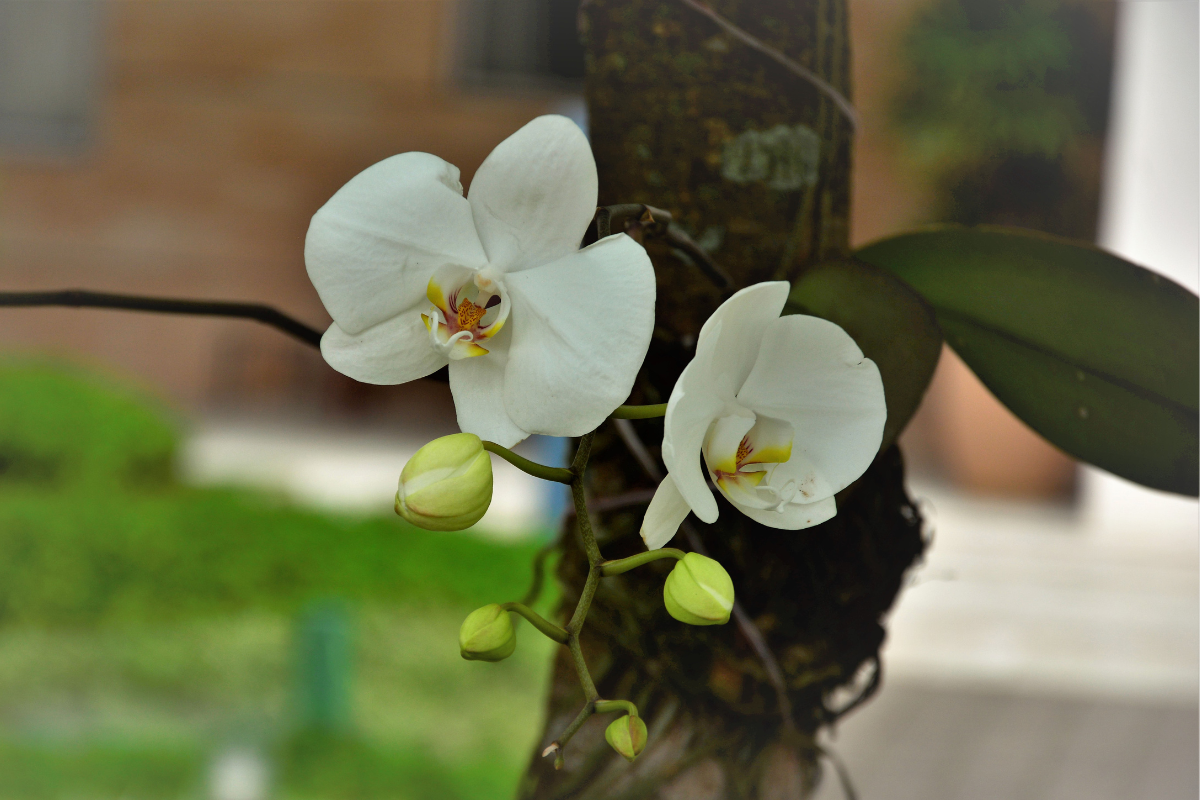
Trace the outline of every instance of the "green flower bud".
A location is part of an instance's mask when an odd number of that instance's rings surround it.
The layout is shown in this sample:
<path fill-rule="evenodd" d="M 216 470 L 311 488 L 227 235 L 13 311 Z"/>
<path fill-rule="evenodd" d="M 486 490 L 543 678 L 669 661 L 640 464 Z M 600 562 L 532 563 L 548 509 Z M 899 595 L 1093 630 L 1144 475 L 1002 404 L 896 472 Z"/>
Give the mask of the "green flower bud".
<path fill-rule="evenodd" d="M 723 624 L 728 621 L 734 603 L 734 590 L 731 578 L 726 571 L 717 561 L 694 552 L 689 552 L 676 565 L 666 580 L 664 587 L 664 601 L 669 614 L 679 621 L 693 625 L 706 625 Z"/>
<path fill-rule="evenodd" d="M 501 605 L 492 603 L 470 613 L 460 628 L 459 638 L 461 655 L 463 659 L 496 662 L 508 657 L 514 652 L 516 645 L 516 638 L 509 614 Z"/>
<path fill-rule="evenodd" d="M 643 750 L 647 742 L 648 735 L 646 726 L 641 717 L 624 715 L 612 722 L 606 729 L 605 737 L 610 746 L 631 763 Z"/>
<path fill-rule="evenodd" d="M 395 512 L 416 526 L 429 530 L 446 531 L 464 530 L 478 522 L 490 505 L 493 487 L 491 461 L 478 436 L 466 432 L 438 438 L 422 447 L 405 466 L 401 474 L 395 502 Z"/>

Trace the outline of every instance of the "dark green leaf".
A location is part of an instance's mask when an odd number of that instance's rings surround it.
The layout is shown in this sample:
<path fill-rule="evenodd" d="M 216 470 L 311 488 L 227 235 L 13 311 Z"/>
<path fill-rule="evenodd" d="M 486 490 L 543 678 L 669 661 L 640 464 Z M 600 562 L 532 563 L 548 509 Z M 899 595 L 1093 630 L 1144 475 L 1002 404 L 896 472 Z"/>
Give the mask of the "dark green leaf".
<path fill-rule="evenodd" d="M 1193 496 L 1197 495 L 1200 401 L 1200 306 L 1194 294 L 1165 278 L 1095 247 L 1038 233 L 999 227 L 938 227 L 893 237 L 862 248 L 856 257 L 894 272 L 931 303 L 949 343 L 990 390 L 1013 412 L 1052 443 L 1076 457 L 1143 485 Z"/>
<path fill-rule="evenodd" d="M 917 294 L 890 274 L 869 264 L 849 260 L 823 263 L 809 270 L 794 284 L 785 313 L 804 313 L 830 320 L 843 328 L 879 367 L 884 386 L 888 414 L 881 451 L 891 445 L 915 412 L 930 381 L 940 353 L 942 337 L 932 310 Z"/>

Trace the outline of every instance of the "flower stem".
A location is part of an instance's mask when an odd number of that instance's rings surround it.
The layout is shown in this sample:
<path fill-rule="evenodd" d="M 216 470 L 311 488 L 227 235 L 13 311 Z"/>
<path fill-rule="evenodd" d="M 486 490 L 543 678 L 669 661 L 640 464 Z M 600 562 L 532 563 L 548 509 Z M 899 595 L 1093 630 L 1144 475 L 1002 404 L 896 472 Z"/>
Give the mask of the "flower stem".
<path fill-rule="evenodd" d="M 516 602 L 510 602 L 502 605 L 504 609 L 518 614 L 526 619 L 538 630 L 549 638 L 561 644 L 568 644 L 568 634 L 566 630 L 546 620 L 530 608 L 522 603 Z"/>
<path fill-rule="evenodd" d="M 660 404 L 638 405 L 622 405 L 613 411 L 609 418 L 618 419 L 641 419 L 656 418 L 665 416 L 667 407 L 667 403 L 658 403 Z"/>
<path fill-rule="evenodd" d="M 618 708 L 610 703 L 623 701 L 601 701 L 583 655 L 579 637 L 602 575 L 601 564 L 603 560 L 590 523 L 583 481 L 595 434 L 594 430 L 580 438 L 572 464 L 568 471 L 572 476 L 570 483 L 579 533 L 589 564 L 589 571 L 573 614 L 565 629 L 567 645 L 586 700 L 584 707 L 560 737 L 543 751 L 543 755 L 555 754 L 555 768 L 562 768 L 562 748 L 582 725 L 596 710 L 597 703 L 609 702 L 608 708 Z"/>
<path fill-rule="evenodd" d="M 493 442 L 484 440 L 482 444 L 484 449 L 501 457 L 521 470 L 531 475 L 545 480 L 569 484 L 575 479 L 575 473 L 570 469 L 551 467 L 528 460 Z"/>
<path fill-rule="evenodd" d="M 253 303 L 165 298 L 117 294 L 76 289 L 69 290 L 21 292 L 0 292 L 0 307 L 43 307 L 50 306 L 84 308 L 98 308 L 191 315 L 228 317 L 250 319 L 273 327 L 313 347 L 318 347 L 323 333 L 269 306 Z"/>
<path fill-rule="evenodd" d="M 685 552 L 672 548 L 663 548 L 640 553 L 626 558 L 605 562 L 600 565 L 600 573 L 602 577 L 609 577 L 621 574 L 656 560 L 671 558 L 678 560 L 684 559 Z"/>
<path fill-rule="evenodd" d="M 594 430 L 580 438 L 575 457 L 569 471 L 574 476 L 570 482 L 576 515 L 576 520 L 590 566 L 594 569 L 602 559 L 590 522 L 583 483 L 583 478 L 595 434 Z"/>
<path fill-rule="evenodd" d="M 563 764 L 562 750 L 568 742 L 590 716 L 595 712 L 594 703 L 589 700 L 583 707 L 572 722 L 557 739 L 545 748 L 542 752 L 543 757 L 553 754 L 555 756 L 554 765 L 556 770 L 562 768 Z"/>
<path fill-rule="evenodd" d="M 630 717 L 638 717 L 638 711 L 636 706 L 631 702 L 627 700 L 599 700 L 594 703 L 595 713 L 609 713 L 619 711 L 625 711 Z"/>
<path fill-rule="evenodd" d="M 576 452 L 571 465 L 570 470 L 578 477 L 582 478 L 590 453 L 595 436 L 595 430 L 584 435 L 578 440 Z"/>
<path fill-rule="evenodd" d="M 555 755 L 555 769 L 562 769 L 562 750 L 569 741 L 584 723 L 595 713 L 609 713 L 623 711 L 632 717 L 638 717 L 638 710 L 635 704 L 626 700 L 602 700 L 596 699 L 587 701 L 581 709 L 578 715 L 559 737 L 542 751 L 542 756 Z"/>
<path fill-rule="evenodd" d="M 593 533 L 587 511 L 582 481 L 577 479 L 571 483 L 572 494 L 576 510 L 576 519 L 578 527 L 590 565 L 594 568 L 602 559 L 600 552 Z"/>
<path fill-rule="evenodd" d="M 571 632 L 567 644 L 570 652 L 586 699 L 590 702 L 598 699 L 599 695 L 589 671 L 583 656 L 577 632 Z"/>
<path fill-rule="evenodd" d="M 665 210 L 642 204 L 621 204 L 598 208 L 595 215 L 597 241 L 613 233 L 630 232 L 640 242 L 642 237 L 663 237 L 677 255 L 683 255 L 685 263 L 697 268 L 720 290 L 729 290 L 734 284 L 729 274 L 674 221 L 671 214 Z"/>
<path fill-rule="evenodd" d="M 638 203 L 632 204 L 620 204 L 598 208 L 595 215 L 595 220 L 597 231 L 597 239 L 602 239 L 614 232 L 619 233 L 625 232 L 627 224 L 630 220 L 641 221 L 662 227 L 670 222 L 671 216 L 668 212 Z"/>

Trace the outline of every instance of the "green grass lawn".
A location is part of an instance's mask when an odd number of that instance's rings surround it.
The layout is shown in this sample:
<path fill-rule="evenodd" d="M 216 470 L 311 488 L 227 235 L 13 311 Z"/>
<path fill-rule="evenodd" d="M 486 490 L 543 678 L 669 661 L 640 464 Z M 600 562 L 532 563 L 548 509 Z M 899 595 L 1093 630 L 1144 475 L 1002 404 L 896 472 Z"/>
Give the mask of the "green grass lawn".
<path fill-rule="evenodd" d="M 207 798 L 210 763 L 227 746 L 250 747 L 270 762 L 273 798 L 496 798 L 509 797 L 537 737 L 551 644 L 522 626 L 517 654 L 501 665 L 462 661 L 457 652 L 457 628 L 467 611 L 488 602 L 518 598 L 527 587 L 536 543 L 504 544 L 469 534 L 430 534 L 391 518 L 339 517 L 291 507 L 271 495 L 238 489 L 199 489 L 178 485 L 170 471 L 177 440 L 172 416 L 126 388 L 55 364 L 0 362 L 0 798 Z M 325 733 L 304 724 L 311 680 L 305 679 L 303 620 L 314 606 L 343 609 L 348 725 Z"/>
<path fill-rule="evenodd" d="M 87 629 L 12 627 L 0 632 L 0 708 L 5 730 L 0 742 L 0 798 L 110 797 L 153 798 L 204 796 L 209 761 L 223 746 L 250 746 L 266 755 L 277 772 L 278 797 L 502 798 L 510 794 L 535 742 L 551 645 L 522 626 L 518 653 L 500 665 L 464 661 L 458 656 L 456 637 L 461 608 L 362 606 L 352 615 L 351 729 L 343 735 L 304 735 L 298 730 L 294 650 L 295 618 L 272 612 L 253 612 L 170 624 L 109 626 Z"/>

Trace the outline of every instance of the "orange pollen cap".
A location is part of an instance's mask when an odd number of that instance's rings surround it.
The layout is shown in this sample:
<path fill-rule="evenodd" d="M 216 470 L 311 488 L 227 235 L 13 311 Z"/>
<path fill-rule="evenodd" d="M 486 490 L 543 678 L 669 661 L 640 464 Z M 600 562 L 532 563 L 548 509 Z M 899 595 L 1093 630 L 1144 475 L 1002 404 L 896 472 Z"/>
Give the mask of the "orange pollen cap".
<path fill-rule="evenodd" d="M 458 305 L 457 314 L 458 327 L 463 330 L 473 330 L 474 328 L 484 315 L 486 310 L 485 308 L 477 305 L 468 300 L 464 300 Z"/>

